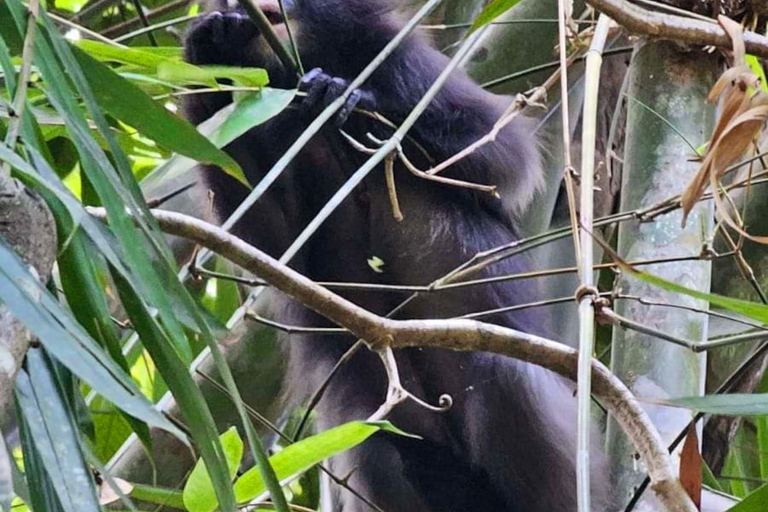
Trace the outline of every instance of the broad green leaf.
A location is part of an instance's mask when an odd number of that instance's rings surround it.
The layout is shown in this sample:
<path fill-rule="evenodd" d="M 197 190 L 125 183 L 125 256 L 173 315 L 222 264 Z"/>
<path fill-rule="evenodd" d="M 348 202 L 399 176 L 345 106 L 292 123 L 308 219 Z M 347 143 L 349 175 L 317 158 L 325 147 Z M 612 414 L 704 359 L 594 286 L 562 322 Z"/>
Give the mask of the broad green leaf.
<path fill-rule="evenodd" d="M 263 123 L 283 111 L 291 102 L 295 96 L 297 90 L 286 90 L 270 88 L 266 88 L 257 93 L 250 93 L 242 96 L 233 104 L 226 107 L 219 112 L 227 117 L 209 136 L 217 147 L 223 147 L 244 134 L 250 129 Z"/>
<path fill-rule="evenodd" d="M 61 392 L 55 374 L 42 349 L 34 347 L 28 351 L 26 358 L 27 372 L 20 373 L 17 380 L 16 394 L 19 405 L 32 435 L 37 451 L 64 510 L 75 510 L 83 512 L 101 512 L 94 481 L 81 453 L 79 435 L 72 413 Z"/>
<path fill-rule="evenodd" d="M 36 335 L 52 356 L 90 386 L 129 414 L 151 425 L 167 430 L 184 441 L 185 435 L 158 411 L 144 398 L 131 380 L 115 362 L 106 356 L 98 345 L 44 287 L 37 280 L 13 251 L 0 238 L 0 299 L 12 313 Z"/>
<path fill-rule="evenodd" d="M 179 509 L 183 510 L 185 507 L 183 499 L 182 492 L 175 489 L 171 489 L 161 488 L 138 484 L 132 484 L 134 487 L 130 494 L 131 498 L 138 501 L 142 501 Z"/>
<path fill-rule="evenodd" d="M 482 11 L 475 20 L 469 30 L 469 34 L 491 22 L 512 8 L 520 2 L 520 0 L 492 0 Z"/>
<path fill-rule="evenodd" d="M 762 486 L 747 496 L 739 503 L 729 509 L 728 512 L 765 512 L 768 508 L 768 484 Z"/>
<path fill-rule="evenodd" d="M 268 88 L 264 88 L 260 92 L 244 95 L 242 99 L 221 109 L 209 119 L 199 125 L 197 129 L 218 147 L 222 148 L 250 129 L 268 120 L 281 112 L 288 106 L 295 95 L 297 90 L 284 90 Z M 183 175 L 195 166 L 197 162 L 179 155 L 175 155 L 165 163 L 149 174 L 141 184 L 145 194 L 151 197 L 154 191 L 160 189 L 162 185 Z M 231 116 L 233 121 L 229 122 Z"/>
<path fill-rule="evenodd" d="M 79 49 L 75 48 L 75 55 L 83 71 L 91 83 L 96 83 L 100 86 L 93 88 L 93 92 L 100 106 L 116 118 L 135 128 L 141 133 L 165 147 L 201 162 L 215 164 L 246 186 L 247 182 L 238 164 L 226 153 L 219 149 L 200 133 L 187 121 L 175 115 L 151 99 L 140 89 Z"/>
<path fill-rule="evenodd" d="M 274 455 L 269 459 L 279 480 L 282 481 L 306 470 L 326 459 L 356 446 L 378 431 L 382 430 L 400 434 L 405 434 L 394 427 L 388 422 L 370 422 L 354 421 L 339 426 L 302 440 L 291 445 Z M 235 492 L 238 503 L 245 503 L 257 497 L 267 490 L 256 467 L 245 472 L 235 483 Z"/>
<path fill-rule="evenodd" d="M 179 84 L 194 84 L 215 87 L 218 79 L 227 79 L 232 81 L 236 84 L 245 87 L 265 87 L 269 82 L 266 70 L 259 68 L 253 68 L 229 66 L 193 66 L 183 62 L 166 60 L 158 65 L 157 72 L 158 78 Z"/>
<path fill-rule="evenodd" d="M 75 13 L 79 12 L 87 0 L 55 0 L 54 4 L 57 9 L 70 12 Z"/>
<path fill-rule="evenodd" d="M 722 394 L 720 395 L 712 395 L 700 397 L 692 397 L 678 398 L 667 400 L 670 404 L 684 407 L 707 413 L 726 415 L 751 416 L 768 415 L 768 394 Z"/>
<path fill-rule="evenodd" d="M 83 39 L 77 42 L 76 46 L 91 56 L 100 61 L 122 63 L 147 69 L 156 72 L 158 67 L 165 62 L 174 62 L 175 56 L 169 54 L 164 50 L 150 50 L 145 47 L 140 48 L 124 47 L 116 46 L 101 42 Z"/>
<path fill-rule="evenodd" d="M 147 309 L 145 303 L 119 273 L 113 272 L 113 278 L 124 307 L 145 348 L 151 356 L 168 387 L 176 400 L 185 419 L 186 424 L 209 471 L 220 507 L 224 510 L 235 510 L 234 498 L 225 453 L 219 440 L 214 421 L 209 408 L 200 390 L 193 380 L 186 365 L 173 348 L 167 334 Z"/>
<path fill-rule="evenodd" d="M 204 461 L 199 458 L 185 485 L 183 492 L 183 499 L 186 509 L 192 512 L 213 512 L 217 507 L 217 499 Z M 231 428 L 219 437 L 225 453 L 231 478 L 235 477 L 242 458 L 244 446 L 235 426 Z"/>

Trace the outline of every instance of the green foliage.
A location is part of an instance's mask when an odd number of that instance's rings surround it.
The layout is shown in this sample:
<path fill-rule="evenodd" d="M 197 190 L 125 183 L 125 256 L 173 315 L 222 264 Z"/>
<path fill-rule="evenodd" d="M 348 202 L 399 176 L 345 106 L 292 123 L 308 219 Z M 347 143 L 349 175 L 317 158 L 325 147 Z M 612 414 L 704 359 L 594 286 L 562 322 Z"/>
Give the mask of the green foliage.
<path fill-rule="evenodd" d="M 270 458 L 270 462 L 278 477 L 282 481 L 306 470 L 325 459 L 354 447 L 378 431 L 382 430 L 401 435 L 405 434 L 387 422 L 350 422 L 309 437 L 288 446 Z M 252 468 L 243 474 L 235 483 L 235 491 L 238 502 L 246 502 L 257 497 L 266 491 L 266 487 L 256 468 Z"/>
<path fill-rule="evenodd" d="M 212 512 L 217 509 L 218 504 L 212 483 L 204 461 L 199 459 L 187 480 L 183 492 L 183 501 L 186 509 L 192 512 Z M 243 442 L 237 432 L 236 428 L 232 427 L 219 437 L 224 450 L 231 479 L 235 477 L 243 455 Z"/>
<path fill-rule="evenodd" d="M 761 487 L 743 499 L 744 500 L 728 510 L 728 512 L 762 512 L 768 509 L 768 484 Z"/>
<path fill-rule="evenodd" d="M 490 23 L 500 16 L 508 11 L 518 4 L 522 0 L 493 0 L 486 5 L 486 6 L 473 23 L 470 28 L 470 33 Z"/>
<path fill-rule="evenodd" d="M 280 481 L 284 482 L 297 476 L 326 459 L 357 446 L 378 431 L 385 431 L 397 435 L 408 435 L 387 422 L 364 422 L 357 421 L 347 423 L 301 440 L 287 446 L 268 459 Z M 216 498 L 204 462 L 199 459 L 182 492 L 155 487 L 139 486 L 130 494 L 133 498 L 158 504 L 183 504 L 182 508 L 191 512 L 213 512 L 218 510 Z M 238 503 L 245 504 L 268 491 L 257 468 L 253 467 L 236 479 L 235 476 L 243 454 L 243 443 L 236 430 L 232 428 L 220 437 L 226 453 Z"/>

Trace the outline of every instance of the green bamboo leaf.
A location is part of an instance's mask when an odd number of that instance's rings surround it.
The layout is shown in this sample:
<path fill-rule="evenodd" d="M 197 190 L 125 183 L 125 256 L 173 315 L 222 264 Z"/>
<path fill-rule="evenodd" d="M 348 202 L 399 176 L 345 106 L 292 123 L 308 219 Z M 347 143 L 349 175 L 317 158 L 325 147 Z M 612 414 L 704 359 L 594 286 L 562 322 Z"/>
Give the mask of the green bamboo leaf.
<path fill-rule="evenodd" d="M 158 309 L 163 325 L 169 332 L 175 348 L 186 360 L 191 361 L 191 349 L 171 304 L 173 295 L 167 293 L 168 279 L 176 279 L 171 254 L 144 203 L 127 158 L 120 148 L 104 115 L 93 94 L 93 88 L 84 75 L 72 53 L 72 49 L 48 19 L 45 12 L 40 12 L 40 36 L 35 41 L 35 61 L 47 85 L 48 99 L 65 120 L 71 139 L 79 151 L 81 166 L 108 212 L 111 230 L 115 233 L 123 250 L 126 262 L 151 304 Z M 107 142 L 112 159 L 110 160 L 91 135 L 90 128 L 76 99 L 77 94 L 81 97 L 100 133 Z M 25 7 L 17 0 L 7 2 L 19 27 L 24 27 Z M 74 85 L 76 94 L 72 94 L 70 84 Z M 157 260 L 158 265 L 147 264 Z"/>
<path fill-rule="evenodd" d="M 234 103 L 222 109 L 216 115 L 226 116 L 223 122 L 211 132 L 210 137 L 215 145 L 222 148 L 244 134 L 252 128 L 261 124 L 282 112 L 291 103 L 297 91 L 295 89 L 289 90 L 266 88 L 259 92 L 243 95 Z"/>
<path fill-rule="evenodd" d="M 476 30 L 488 24 L 512 8 L 520 2 L 520 0 L 493 0 L 482 11 L 475 20 L 469 30 L 470 34 Z"/>
<path fill-rule="evenodd" d="M 209 119 L 199 125 L 198 130 L 218 147 L 222 148 L 252 128 L 261 124 L 283 111 L 290 103 L 295 96 L 297 90 L 284 90 L 268 88 L 264 88 L 260 92 L 244 95 L 237 101 L 221 109 Z M 160 188 L 163 184 L 180 176 L 192 169 L 196 164 L 193 160 L 179 155 L 175 155 L 153 171 L 142 181 L 142 188 L 147 195 L 151 197 L 154 191 Z"/>
<path fill-rule="evenodd" d="M 722 308 L 745 316 L 763 323 L 768 324 L 768 305 L 722 296 L 717 294 L 707 293 L 685 287 L 648 273 L 639 271 L 633 268 L 632 275 L 640 280 L 656 286 L 670 292 L 678 293 L 709 302 Z"/>
<path fill-rule="evenodd" d="M 768 484 L 762 486 L 747 496 L 739 503 L 729 509 L 728 512 L 763 512 L 768 509 Z"/>
<path fill-rule="evenodd" d="M 81 453 L 79 436 L 72 413 L 62 394 L 56 377 L 42 349 L 32 347 L 26 355 L 27 372 L 20 373 L 17 380 L 16 393 L 18 402 L 34 440 L 37 451 L 64 510 L 75 510 L 85 512 L 101 512 L 93 479 Z"/>
<path fill-rule="evenodd" d="M 81 50 L 73 48 L 75 56 L 83 71 L 90 82 L 100 84 L 92 90 L 96 99 L 102 108 L 116 118 L 135 128 L 141 133 L 168 149 L 190 157 L 200 162 L 214 164 L 245 185 L 248 185 L 241 169 L 231 156 L 219 149 L 200 133 L 187 121 L 175 115 L 146 95 L 142 90 Z"/>
<path fill-rule="evenodd" d="M 24 467 L 24 476 L 28 484 L 29 498 L 26 502 L 34 511 L 55 512 L 68 512 L 62 506 L 44 464 L 25 416 L 21 411 L 17 400 L 16 407 Z M 16 385 L 18 390 L 19 382 L 23 386 L 28 384 L 29 378 L 26 371 L 22 370 L 17 377 Z"/>
<path fill-rule="evenodd" d="M 132 484 L 134 487 L 130 494 L 131 498 L 138 501 L 152 503 L 172 508 L 184 510 L 185 507 L 181 490 L 170 489 L 139 484 Z"/>
<path fill-rule="evenodd" d="M 119 273 L 113 272 L 113 278 L 124 307 L 143 344 L 155 363 L 157 368 L 177 402 L 192 436 L 207 467 L 221 510 L 228 511 L 235 511 L 235 501 L 224 450 L 219 439 L 214 420 L 201 392 L 193 380 L 186 365 L 174 349 L 163 328 L 147 309 L 145 303 Z"/>
<path fill-rule="evenodd" d="M 60 221 L 58 232 L 69 240 L 67 247 L 59 254 L 57 260 L 62 287 L 73 314 L 80 324 L 88 331 L 91 336 L 107 349 L 110 356 L 122 369 L 126 375 L 130 375 L 130 368 L 123 354 L 119 336 L 109 312 L 108 304 L 98 278 L 100 273 L 96 263 L 100 263 L 104 267 L 103 260 L 94 257 L 93 245 L 88 242 L 82 230 L 65 229 Z M 125 419 L 150 454 L 152 447 L 152 439 L 147 425 L 129 415 L 123 415 Z M 58 219 L 62 217 L 62 211 L 54 213 Z M 55 209 L 64 210 L 63 205 L 57 204 Z M 55 205 L 57 200 L 47 201 L 49 205 Z M 108 449 L 107 445 L 98 447 Z"/>
<path fill-rule="evenodd" d="M 204 461 L 199 459 L 186 482 L 183 492 L 183 499 L 186 509 L 192 512 L 212 512 L 217 509 L 217 499 Z M 241 462 L 244 448 L 244 444 L 235 427 L 231 427 L 219 437 L 225 453 L 230 474 L 230 478 L 234 478 Z"/>
<path fill-rule="evenodd" d="M 76 43 L 76 47 L 80 49 L 99 61 L 120 63 L 143 68 L 155 73 L 161 64 L 177 60 L 177 54 L 180 50 L 174 49 L 170 53 L 166 47 L 151 48 L 143 47 L 122 47 L 101 42 L 83 39 Z"/>
<path fill-rule="evenodd" d="M 622 271 L 642 281 L 670 292 L 677 293 L 699 299 L 768 325 L 768 305 L 723 296 L 716 294 L 703 292 L 685 287 L 649 273 L 637 269 L 624 260 L 604 241 L 598 237 L 594 237 L 595 241 L 601 246 Z"/>
<path fill-rule="evenodd" d="M 159 79 L 178 84 L 188 84 L 205 85 L 214 88 L 220 79 L 230 80 L 236 84 L 245 87 L 265 87 L 269 82 L 267 71 L 260 68 L 253 68 L 229 66 L 194 66 L 187 63 L 169 60 L 165 60 L 157 66 L 157 75 Z"/>
<path fill-rule="evenodd" d="M 356 446 L 378 431 L 382 430 L 402 435 L 406 434 L 397 429 L 388 422 L 372 422 L 354 421 L 333 428 L 290 445 L 273 456 L 269 460 L 279 480 L 282 481 L 306 470 L 326 459 Z M 245 472 L 235 483 L 235 492 L 238 503 L 246 503 L 267 491 L 256 466 Z"/>
<path fill-rule="evenodd" d="M 90 386 L 129 414 L 150 424 L 171 432 L 182 440 L 186 439 L 183 433 L 159 412 L 145 399 L 136 386 L 115 362 L 105 355 L 98 345 L 28 270 L 26 266 L 10 248 L 0 238 L 0 299 L 12 313 L 34 333 L 48 350 L 50 354 Z"/>
<path fill-rule="evenodd" d="M 700 397 L 689 397 L 670 399 L 665 402 L 670 404 L 696 410 L 702 412 L 714 414 L 744 416 L 755 416 L 768 415 L 768 394 L 759 393 L 757 394 L 729 394 L 711 395 Z"/>

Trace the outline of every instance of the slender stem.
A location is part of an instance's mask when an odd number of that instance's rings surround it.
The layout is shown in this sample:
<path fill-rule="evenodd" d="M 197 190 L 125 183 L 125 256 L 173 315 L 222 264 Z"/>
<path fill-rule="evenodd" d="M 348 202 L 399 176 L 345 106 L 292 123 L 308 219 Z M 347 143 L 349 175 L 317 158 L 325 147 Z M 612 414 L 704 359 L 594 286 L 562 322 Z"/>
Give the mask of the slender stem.
<path fill-rule="evenodd" d="M 585 95 L 583 108 L 580 203 L 580 228 L 579 232 L 580 246 L 578 263 L 580 280 L 580 288 L 578 305 L 579 325 L 579 350 L 577 387 L 578 397 L 577 476 L 577 493 L 578 507 L 581 512 L 590 512 L 590 451 L 591 429 L 591 363 L 594 350 L 595 322 L 595 302 L 599 297 L 594 281 L 593 236 L 594 172 L 598 95 L 603 50 L 611 23 L 610 17 L 600 14 L 591 45 L 586 57 L 585 82 Z"/>
<path fill-rule="evenodd" d="M 22 61 L 12 105 L 11 118 L 5 140 L 5 144 L 10 148 L 14 148 L 17 142 L 27 100 L 26 95 L 34 57 L 34 44 L 39 11 L 39 0 L 30 0 L 28 7 L 29 14 L 22 52 Z M 16 189 L 11 177 L 11 166 L 5 161 L 0 168 L 0 193 L 10 192 Z"/>
<path fill-rule="evenodd" d="M 124 35 L 114 38 L 113 42 L 122 42 L 127 41 L 145 34 L 147 34 L 169 27 L 196 19 L 201 16 L 198 14 L 194 14 L 192 15 L 187 15 L 178 17 L 151 25 L 142 28 L 128 33 Z"/>
<path fill-rule="evenodd" d="M 239 3 L 257 27 L 260 33 L 265 39 L 284 67 L 290 74 L 298 74 L 298 68 L 294 57 L 286 48 L 275 33 L 269 20 L 263 12 L 256 0 L 238 0 Z"/>

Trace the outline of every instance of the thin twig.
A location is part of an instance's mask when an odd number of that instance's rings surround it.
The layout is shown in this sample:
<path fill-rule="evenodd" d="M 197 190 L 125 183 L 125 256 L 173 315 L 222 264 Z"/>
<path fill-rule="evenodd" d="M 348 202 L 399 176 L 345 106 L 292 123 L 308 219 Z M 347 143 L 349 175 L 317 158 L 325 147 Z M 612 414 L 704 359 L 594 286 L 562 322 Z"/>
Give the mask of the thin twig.
<path fill-rule="evenodd" d="M 348 330 L 342 328 L 305 327 L 303 326 L 290 325 L 282 323 L 266 318 L 251 311 L 245 312 L 245 318 L 253 321 L 259 324 L 274 328 L 288 334 L 326 335 L 350 334 Z"/>
<path fill-rule="evenodd" d="M 104 29 L 101 33 L 102 36 L 109 38 L 115 37 L 123 34 L 141 26 L 141 22 L 140 18 L 136 17 Z M 192 0 L 175 0 L 171 2 L 161 6 L 146 13 L 146 20 L 152 20 L 181 8 L 189 4 Z"/>
<path fill-rule="evenodd" d="M 67 27 L 76 31 L 82 35 L 97 41 L 119 48 L 124 48 L 125 46 L 116 41 L 102 35 L 72 21 L 57 15 L 49 11 L 45 14 L 57 23 Z"/>
<path fill-rule="evenodd" d="M 131 0 L 132 3 L 140 21 L 144 29 L 148 28 L 150 24 L 140 0 Z M 157 40 L 155 38 L 153 33 L 150 31 L 146 33 L 151 46 L 158 46 Z"/>
<path fill-rule="evenodd" d="M 189 21 L 199 18 L 201 14 L 194 14 L 192 15 L 185 15 L 161 22 L 136 30 L 115 38 L 111 41 L 118 42 L 125 42 L 140 36 L 147 34 Z"/>
<path fill-rule="evenodd" d="M 10 113 L 11 118 L 8 124 L 8 129 L 5 139 L 5 145 L 13 150 L 16 146 L 27 100 L 26 96 L 34 57 L 35 38 L 39 12 L 39 0 L 30 0 L 28 7 L 29 15 L 27 21 L 27 27 L 24 39 L 22 54 L 22 63 L 16 84 L 16 88 Z M 4 161 L 0 169 L 0 193 L 14 193 L 17 187 L 11 177 L 11 165 Z"/>
<path fill-rule="evenodd" d="M 727 336 L 722 337 L 701 342 L 693 341 L 669 334 L 665 332 L 622 316 L 607 308 L 601 309 L 601 315 L 605 318 L 609 319 L 615 325 L 651 336 L 674 344 L 688 349 L 696 353 L 705 352 L 711 349 L 734 345 L 742 343 L 768 340 L 768 331 L 762 329 L 757 332 Z"/>
<path fill-rule="evenodd" d="M 237 0 L 240 5 L 248 15 L 251 20 L 256 26 L 259 32 L 265 39 L 274 53 L 278 58 L 286 71 L 299 77 L 298 67 L 294 57 L 286 48 L 276 34 L 271 23 L 262 10 L 259 4 L 256 0 Z"/>

